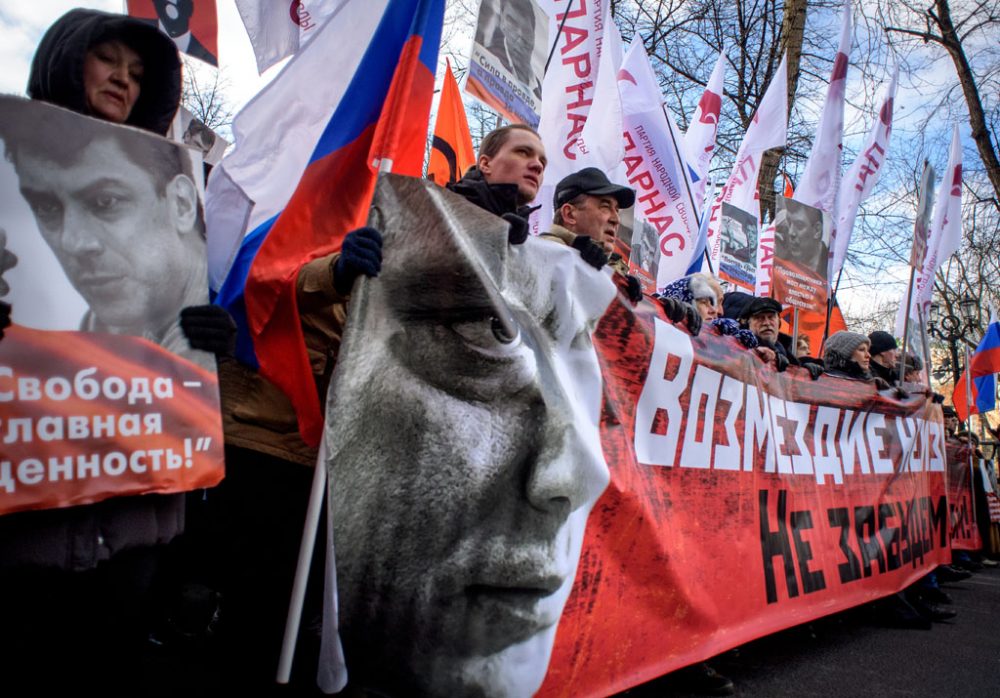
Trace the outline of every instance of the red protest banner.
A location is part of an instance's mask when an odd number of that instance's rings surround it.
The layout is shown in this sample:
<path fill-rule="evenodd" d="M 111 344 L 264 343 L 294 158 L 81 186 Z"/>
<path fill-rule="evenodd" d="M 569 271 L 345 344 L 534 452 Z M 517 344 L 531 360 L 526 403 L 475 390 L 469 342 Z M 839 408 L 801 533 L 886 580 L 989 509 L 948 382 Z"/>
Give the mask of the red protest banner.
<path fill-rule="evenodd" d="M 814 381 L 803 367 L 780 372 L 708 324 L 697 337 L 664 319 L 663 307 L 648 299 L 633 307 L 604 273 L 582 262 L 576 249 L 535 237 L 510 246 L 505 221 L 426 181 L 386 174 L 377 183 L 372 216 L 383 232 L 386 252 L 380 274 L 355 289 L 328 404 L 325 439 L 339 606 L 336 622 L 353 682 L 382 695 L 610 695 L 761 636 L 894 593 L 951 558 L 946 459 L 941 409 L 920 393 L 901 400 L 869 383 L 825 375 Z"/>
<path fill-rule="evenodd" d="M 953 549 L 970 551 L 979 550 L 983 545 L 976 522 L 979 516 L 988 516 L 990 512 L 979 512 L 975 510 L 974 483 L 972 472 L 973 462 L 968 444 L 953 438 L 948 438 L 948 494 L 951 531 L 951 545 Z"/>
<path fill-rule="evenodd" d="M 541 695 L 609 695 L 759 637 L 897 591 L 950 558 L 941 412 L 922 397 L 900 402 L 880 394 L 869 384 L 826 376 L 812 382 L 803 368 L 777 373 L 731 339 L 715 336 L 708 327 L 696 338 L 660 319 L 655 309 L 644 305 L 634 312 L 613 303 L 594 335 L 606 382 L 602 442 L 612 475 L 611 483 L 590 516 L 574 590 L 566 606 Z"/>
<path fill-rule="evenodd" d="M 178 492 L 216 485 L 223 477 L 223 452 L 217 376 L 145 339 L 97 333 L 41 331 L 15 326 L 7 330 L 0 346 L 0 400 L 3 404 L 0 435 L 0 514 L 86 504 L 121 495 Z"/>

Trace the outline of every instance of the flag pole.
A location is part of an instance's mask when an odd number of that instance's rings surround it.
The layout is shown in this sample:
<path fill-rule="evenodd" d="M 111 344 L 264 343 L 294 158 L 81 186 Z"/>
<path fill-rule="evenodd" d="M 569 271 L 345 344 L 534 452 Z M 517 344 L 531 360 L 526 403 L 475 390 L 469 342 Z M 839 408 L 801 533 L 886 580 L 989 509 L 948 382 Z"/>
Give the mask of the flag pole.
<path fill-rule="evenodd" d="M 276 678 L 276 682 L 283 685 L 289 683 L 308 579 L 316 541 L 319 522 L 323 504 L 325 500 L 327 476 L 325 438 L 320 443 L 303 529 L 292 592 L 290 600 Z M 330 545 L 326 553 L 330 554 Z"/>
<path fill-rule="evenodd" d="M 904 320 L 902 354 L 900 359 L 898 382 L 902 384 L 905 370 L 905 360 L 907 348 L 910 319 L 910 310 L 912 299 L 913 284 L 915 279 L 916 269 L 911 266 L 911 273 L 907 290 Z"/>
<path fill-rule="evenodd" d="M 799 329 L 799 309 L 797 306 L 793 306 L 792 345 L 792 356 L 797 359 L 797 344 Z"/>
<path fill-rule="evenodd" d="M 699 234 L 700 235 L 703 219 L 707 220 L 707 216 L 699 215 L 699 210 L 694 201 L 692 192 L 689 181 L 687 170 L 687 163 L 686 159 L 679 149 L 673 129 L 670 123 L 670 118 L 665 104 L 661 102 L 661 108 L 664 114 L 675 152 L 681 165 L 681 172 L 691 209 L 696 221 L 698 222 Z M 705 255 L 706 261 L 708 265 L 710 273 L 714 276 L 714 271 L 706 244 Z"/>
<path fill-rule="evenodd" d="M 842 265 L 838 273 L 836 281 L 827 300 L 827 309 L 822 342 L 825 343 L 826 339 L 828 338 L 832 315 L 832 311 L 836 302 L 836 296 L 839 289 L 843 267 Z"/>
<path fill-rule="evenodd" d="M 551 61 L 556 51 L 560 37 L 573 5 L 573 0 L 569 0 L 567 7 L 557 31 L 557 33 L 544 67 L 543 74 L 547 72 Z"/>
<path fill-rule="evenodd" d="M 290 678 L 301 618 L 322 508 L 327 492 L 326 444 L 325 437 L 321 439 L 308 503 L 291 596 L 276 678 L 277 684 L 287 684 Z M 378 171 L 380 176 L 384 173 L 391 172 L 393 160 L 389 158 L 379 159 Z M 332 541 L 327 541 L 326 555 L 333 555 Z"/>
<path fill-rule="evenodd" d="M 931 385 L 931 358 L 929 345 L 929 341 L 926 329 L 926 325 L 922 311 L 918 307 L 917 313 L 921 336 L 921 341 L 924 354 L 924 369 L 926 372 L 928 390 L 934 391 Z M 904 345 L 906 340 L 904 336 Z"/>

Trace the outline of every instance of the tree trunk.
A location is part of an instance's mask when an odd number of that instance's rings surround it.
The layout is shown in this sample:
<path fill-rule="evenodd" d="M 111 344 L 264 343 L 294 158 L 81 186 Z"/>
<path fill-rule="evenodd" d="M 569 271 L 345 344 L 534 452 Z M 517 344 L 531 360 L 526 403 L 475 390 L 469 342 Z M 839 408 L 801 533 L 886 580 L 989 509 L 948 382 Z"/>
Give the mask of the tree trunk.
<path fill-rule="evenodd" d="M 934 8 L 926 12 L 938 26 L 941 32 L 941 43 L 950 55 L 955 65 L 968 108 L 973 141 L 975 141 L 979 154 L 995 193 L 993 203 L 1000 210 L 1000 163 L 986 124 L 984 110 L 975 79 L 951 17 L 949 3 L 945 0 L 935 0 Z"/>
<path fill-rule="evenodd" d="M 788 83 L 787 87 L 788 113 L 790 115 L 796 92 L 799 75 L 807 6 L 807 0 L 785 0 L 781 32 L 781 50 L 787 57 Z M 775 181 L 783 149 L 773 149 L 764 153 L 758 183 L 761 210 L 760 221 L 773 220 L 776 204 Z"/>

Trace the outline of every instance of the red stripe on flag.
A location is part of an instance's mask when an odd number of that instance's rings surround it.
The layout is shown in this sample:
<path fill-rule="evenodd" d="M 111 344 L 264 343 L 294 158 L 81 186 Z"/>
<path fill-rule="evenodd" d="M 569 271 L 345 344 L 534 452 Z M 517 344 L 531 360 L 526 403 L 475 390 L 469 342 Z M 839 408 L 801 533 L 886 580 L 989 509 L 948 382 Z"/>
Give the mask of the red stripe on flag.
<path fill-rule="evenodd" d="M 245 294 L 248 319 L 261 372 L 290 398 L 298 417 L 301 436 L 309 445 L 317 445 L 321 437 L 323 416 L 304 343 L 296 300 L 296 278 L 301 265 L 339 250 L 345 234 L 365 223 L 377 175 L 372 166 L 374 157 L 392 159 L 394 172 L 420 176 L 435 76 L 418 59 L 422 39 L 415 35 L 404 46 L 378 122 L 370 125 L 351 144 L 309 165 L 289 203 L 262 244 L 246 284 Z"/>

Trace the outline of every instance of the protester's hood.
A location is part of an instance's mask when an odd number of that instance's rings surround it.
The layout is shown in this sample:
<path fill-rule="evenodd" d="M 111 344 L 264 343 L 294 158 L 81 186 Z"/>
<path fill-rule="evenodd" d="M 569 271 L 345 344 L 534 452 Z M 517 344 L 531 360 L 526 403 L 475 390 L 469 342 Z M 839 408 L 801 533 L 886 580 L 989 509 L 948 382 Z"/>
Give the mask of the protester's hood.
<path fill-rule="evenodd" d="M 154 26 L 127 16 L 86 9 L 74 9 L 64 15 L 51 26 L 41 40 L 33 59 L 27 89 L 30 98 L 48 102 L 84 114 L 88 113 L 83 86 L 83 69 L 86 52 L 96 44 L 115 39 L 122 41 L 142 56 L 144 68 L 139 97 L 126 123 L 163 135 L 167 133 L 180 101 L 181 89 L 181 64 L 175 44 Z"/>

